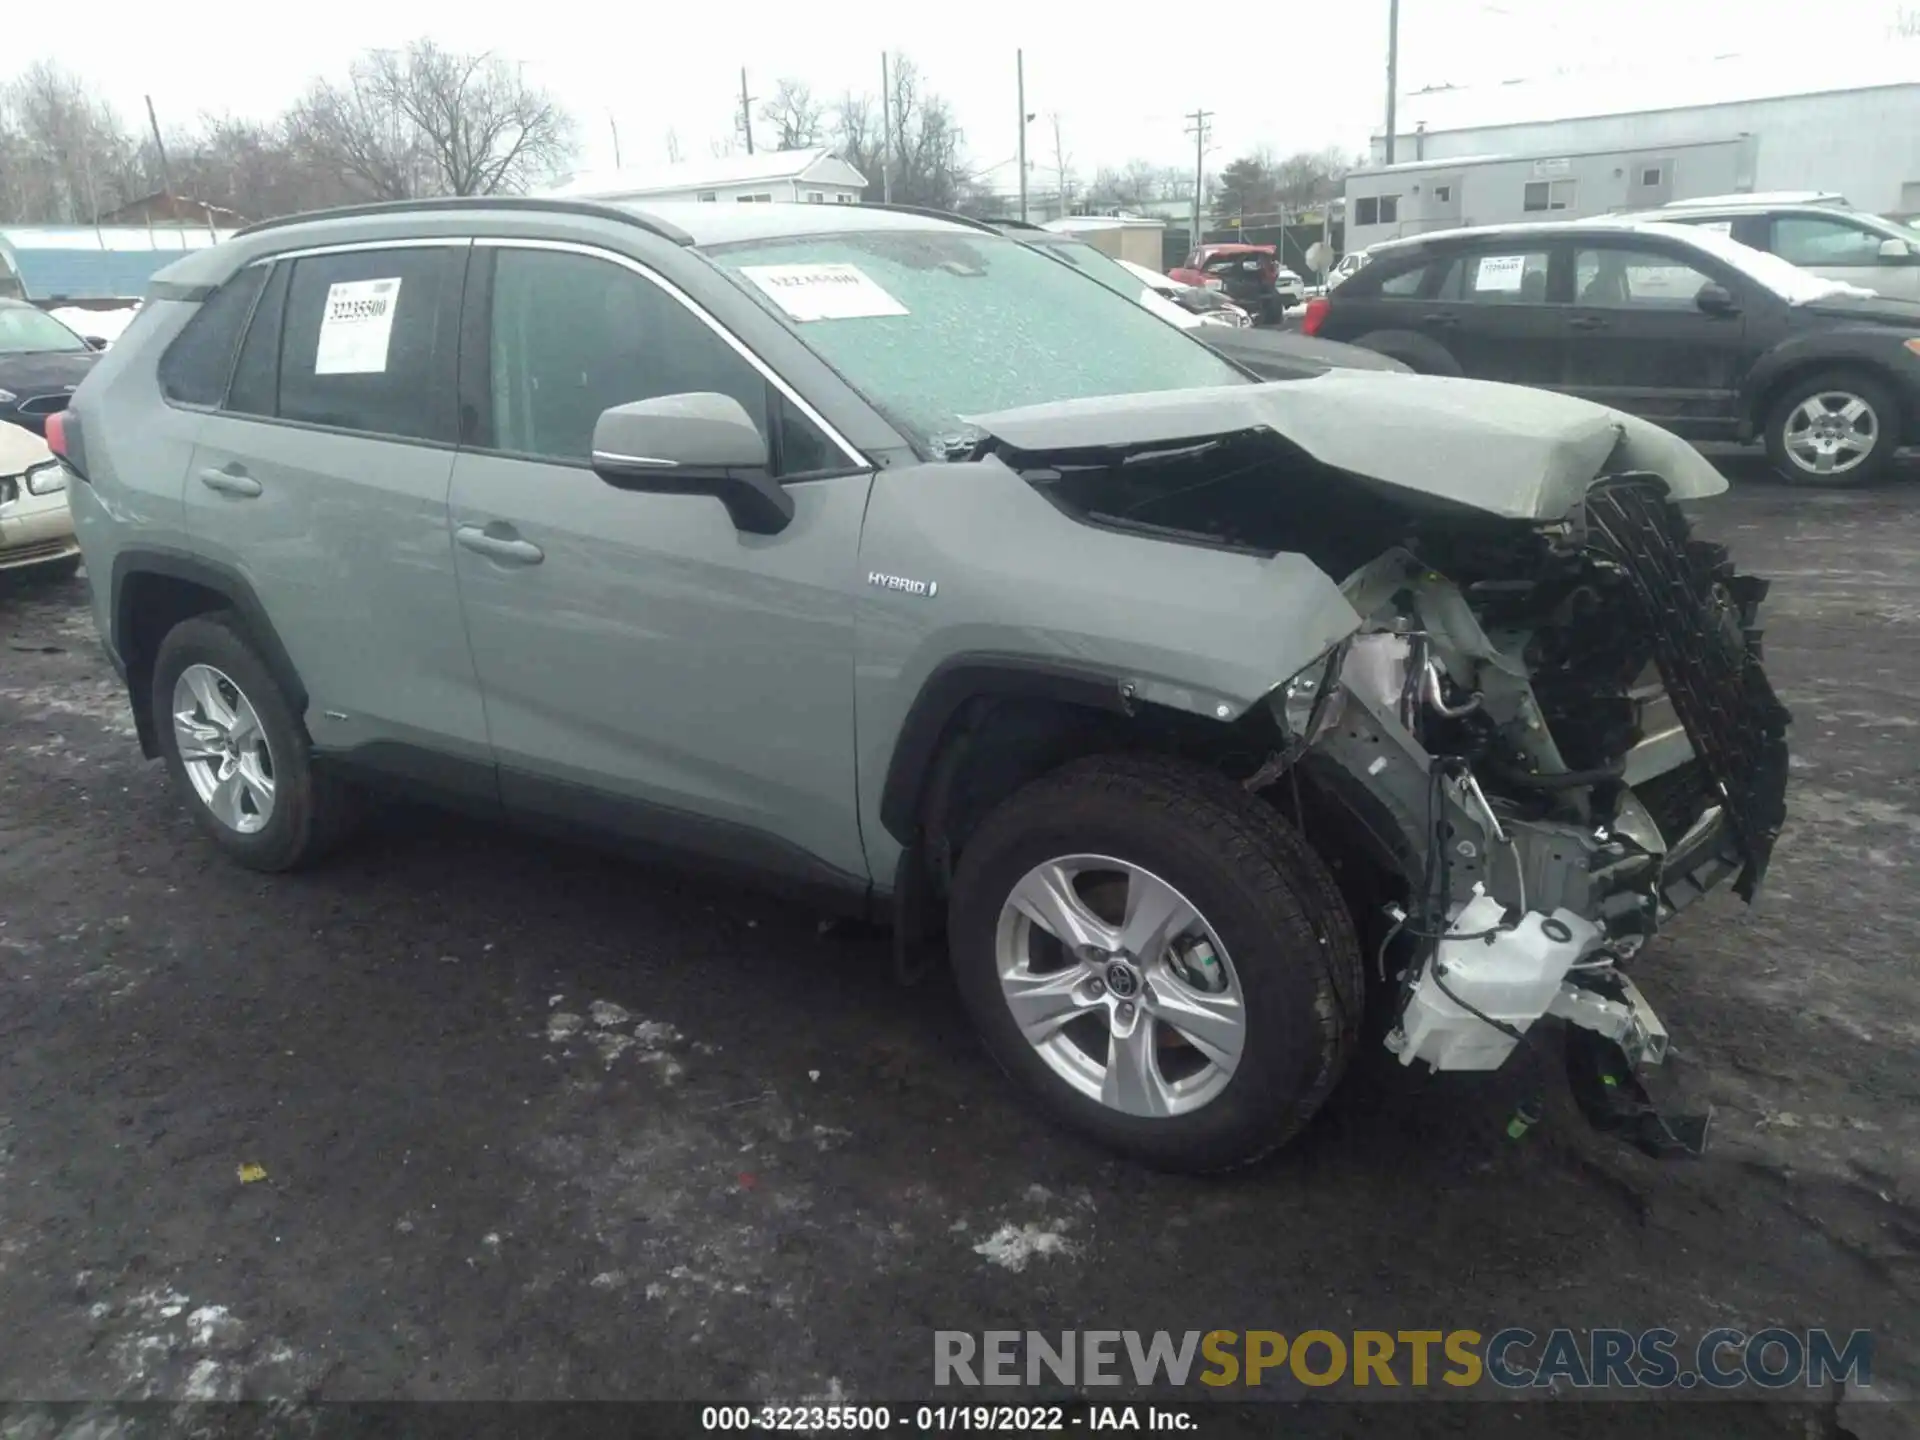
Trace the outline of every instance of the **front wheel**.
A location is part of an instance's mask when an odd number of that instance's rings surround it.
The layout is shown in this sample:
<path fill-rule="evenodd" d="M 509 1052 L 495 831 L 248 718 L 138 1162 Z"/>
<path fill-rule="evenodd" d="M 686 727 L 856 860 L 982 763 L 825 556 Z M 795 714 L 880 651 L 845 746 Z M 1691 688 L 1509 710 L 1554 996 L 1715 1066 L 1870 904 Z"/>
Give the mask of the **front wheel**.
<path fill-rule="evenodd" d="M 1765 440 L 1770 463 L 1790 484 L 1834 488 L 1872 484 L 1883 478 L 1899 443 L 1900 417 L 1897 404 L 1883 382 L 1865 373 L 1836 371 L 1795 382 L 1776 400 L 1767 420 Z"/>
<path fill-rule="evenodd" d="M 1059 1116 L 1100 1141 L 1149 1164 L 1184 1171 L 1217 1171 L 1256 1160 L 1290 1139 L 1318 1109 L 1344 1069 L 1360 1021 L 1362 974 L 1354 927 L 1320 858 L 1272 809 L 1205 766 L 1158 757 L 1106 756 L 1076 763 L 1017 792 L 988 817 L 963 850 L 951 897 L 949 930 L 958 986 L 991 1054 Z"/>

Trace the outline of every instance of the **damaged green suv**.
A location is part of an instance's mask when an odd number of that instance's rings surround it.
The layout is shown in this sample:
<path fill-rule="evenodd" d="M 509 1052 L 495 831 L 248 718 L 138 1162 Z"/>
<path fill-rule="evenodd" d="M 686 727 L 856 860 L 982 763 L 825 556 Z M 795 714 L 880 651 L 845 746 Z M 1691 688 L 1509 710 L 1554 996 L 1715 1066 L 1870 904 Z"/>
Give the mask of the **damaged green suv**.
<path fill-rule="evenodd" d="M 1354 370 L 1265 384 L 1133 301 L 982 225 L 873 207 L 658 205 L 496 200 L 373 207 L 266 224 L 174 263 L 54 427 L 101 632 L 127 681 L 144 753 L 163 760 L 205 833 L 243 865 L 279 871 L 316 859 L 348 832 L 363 794 L 394 787 L 759 875 L 892 922 L 904 963 L 943 941 L 977 1026 L 998 1061 L 1068 1122 L 1150 1163 L 1205 1170 L 1246 1162 L 1287 1141 L 1323 1102 L 1365 1032 L 1410 1064 L 1492 1070 L 1545 1015 L 1562 1017 L 1593 1114 L 1658 1150 L 1702 1140 L 1644 1103 L 1634 1075 L 1662 1058 L 1666 1037 L 1628 971 L 1672 913 L 1724 882 L 1752 895 L 1783 817 L 1786 717 L 1759 667 L 1755 611 L 1765 587 L 1690 535 L 1677 504 L 1724 488 L 1693 450 L 1654 426 L 1571 398 L 1495 385 Z"/>

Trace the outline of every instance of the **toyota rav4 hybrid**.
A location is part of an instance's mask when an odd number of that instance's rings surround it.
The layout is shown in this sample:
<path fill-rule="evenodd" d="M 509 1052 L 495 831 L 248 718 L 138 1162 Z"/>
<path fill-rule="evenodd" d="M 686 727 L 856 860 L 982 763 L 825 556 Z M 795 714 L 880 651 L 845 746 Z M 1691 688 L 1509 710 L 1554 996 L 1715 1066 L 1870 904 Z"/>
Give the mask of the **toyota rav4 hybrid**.
<path fill-rule="evenodd" d="M 945 945 L 965 1004 L 998 1062 L 1073 1125 L 1151 1164 L 1204 1170 L 1241 1164 L 1287 1141 L 1323 1103 L 1364 1034 L 1411 1065 L 1490 1071 L 1548 1014 L 1562 1018 L 1590 1113 L 1657 1151 L 1698 1145 L 1700 1134 L 1650 1105 L 1637 1075 L 1662 1057 L 1666 1034 L 1628 975 L 1671 915 L 1722 883 L 1753 895 L 1783 818 L 1787 718 L 1759 666 L 1755 609 L 1766 587 L 1690 532 L 1678 504 L 1725 488 L 1690 447 L 1642 420 L 1564 395 L 1357 369 L 1264 384 L 1136 302 L 1011 238 L 931 217 L 863 207 L 599 205 L 493 200 L 378 207 L 262 225 L 164 270 L 137 320 L 54 422 L 101 632 L 127 681 L 143 752 L 162 759 L 205 834 L 241 864 L 274 872 L 315 860 L 348 832 L 360 793 L 395 786 L 784 881 L 890 922 L 908 964 Z"/>

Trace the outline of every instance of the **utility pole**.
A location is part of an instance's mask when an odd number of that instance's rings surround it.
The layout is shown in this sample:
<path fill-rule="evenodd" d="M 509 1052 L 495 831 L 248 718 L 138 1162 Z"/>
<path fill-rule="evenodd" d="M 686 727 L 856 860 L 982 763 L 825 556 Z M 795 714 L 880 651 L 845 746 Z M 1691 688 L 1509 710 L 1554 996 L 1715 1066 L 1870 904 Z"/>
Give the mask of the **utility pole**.
<path fill-rule="evenodd" d="M 1202 244 L 1202 213 L 1204 201 L 1204 158 L 1212 113 L 1200 108 L 1185 117 L 1193 122 L 1187 133 L 1194 134 L 1196 141 L 1196 166 L 1194 190 L 1192 232 L 1189 249 L 1193 249 Z"/>
<path fill-rule="evenodd" d="M 155 109 L 150 94 L 144 98 L 149 116 L 150 125 L 157 151 L 163 184 L 163 190 L 170 194 L 172 190 L 168 160 Z"/>
<path fill-rule="evenodd" d="M 1024 224 L 1028 218 L 1028 184 L 1026 146 L 1028 115 L 1025 109 L 1023 50 L 1016 49 L 1017 100 L 1019 113 L 1018 148 L 1019 191 L 1019 218 Z"/>
<path fill-rule="evenodd" d="M 741 73 L 741 122 L 747 153 L 752 156 L 754 148 L 751 120 L 751 102 L 753 98 L 748 93 L 747 69 L 742 66 Z"/>
<path fill-rule="evenodd" d="M 1396 162 L 1396 121 L 1398 32 L 1399 0 L 1389 0 L 1389 27 L 1387 61 L 1387 84 L 1384 161 L 1390 166 Z"/>
<path fill-rule="evenodd" d="M 1059 218 L 1063 218 L 1069 213 L 1067 171 L 1063 150 L 1059 115 L 1056 110 L 1052 116 L 1055 157 L 1056 185 L 1059 203 Z"/>
<path fill-rule="evenodd" d="M 612 140 L 616 171 L 622 168 L 619 133 L 618 134 L 617 121 L 609 111 L 609 122 Z"/>
<path fill-rule="evenodd" d="M 888 55 L 883 51 L 881 58 L 882 87 L 881 92 L 883 136 L 882 167 L 883 202 L 891 205 L 893 196 L 892 179 L 892 101 L 888 69 Z"/>

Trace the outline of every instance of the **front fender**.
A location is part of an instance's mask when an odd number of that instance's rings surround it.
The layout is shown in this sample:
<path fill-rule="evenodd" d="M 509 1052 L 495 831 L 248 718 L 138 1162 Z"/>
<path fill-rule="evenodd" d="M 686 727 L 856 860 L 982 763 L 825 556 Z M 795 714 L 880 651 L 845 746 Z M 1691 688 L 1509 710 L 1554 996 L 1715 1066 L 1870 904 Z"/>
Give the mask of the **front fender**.
<path fill-rule="evenodd" d="M 1064 687 L 1078 704 L 1156 704 L 1229 723 L 1360 625 L 1360 619 L 1332 579 L 1301 554 L 1272 556 L 1100 528 L 1070 518 L 997 458 L 930 464 L 880 471 L 872 488 L 861 543 L 859 595 L 855 602 L 856 702 L 863 833 L 875 874 L 890 874 L 913 809 L 899 797 L 916 783 L 893 763 L 903 742 L 930 761 L 930 708 L 941 721 L 969 697 L 959 678 L 971 673 L 1032 676 L 1035 684 Z"/>

